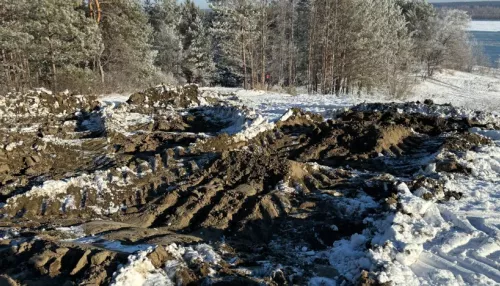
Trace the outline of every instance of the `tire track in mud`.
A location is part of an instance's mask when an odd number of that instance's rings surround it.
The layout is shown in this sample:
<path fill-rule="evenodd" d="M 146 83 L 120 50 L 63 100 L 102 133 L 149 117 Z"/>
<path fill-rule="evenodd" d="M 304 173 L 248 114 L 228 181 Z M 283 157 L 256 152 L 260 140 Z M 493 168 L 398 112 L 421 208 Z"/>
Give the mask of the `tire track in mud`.
<path fill-rule="evenodd" d="M 392 109 L 383 112 L 372 110 L 349 110 L 326 122 L 321 116 L 293 109 L 289 119 L 275 123 L 274 129 L 262 132 L 250 140 L 235 142 L 234 137 L 223 133 L 233 123 L 231 118 L 221 118 L 220 114 L 231 116 L 242 111 L 230 106 L 198 107 L 201 101 L 194 86 L 181 89 L 152 89 L 132 96 L 128 103 L 111 109 L 99 109 L 85 114 L 85 119 L 94 123 L 90 129 L 81 124 L 71 137 L 83 144 L 65 146 L 69 151 L 53 150 L 62 159 L 50 161 L 37 189 L 28 183 L 6 191 L 6 185 L 0 185 L 6 204 L 1 210 L 0 231 L 22 228 L 20 235 L 8 239 L 7 244 L 16 243 L 22 238 L 27 250 L 10 253 L 19 267 L 0 263 L 0 271 L 11 277 L 50 277 L 56 279 L 69 279 L 76 283 L 109 283 L 118 263 L 124 263 L 124 253 L 106 247 L 106 239 L 133 246 L 150 243 L 166 246 L 176 243 L 186 245 L 201 241 L 220 241 L 222 237 L 225 243 L 215 243 L 218 253 L 227 255 L 223 264 L 211 265 L 213 273 L 203 263 L 191 264 L 185 270 L 190 280 L 198 283 L 212 279 L 225 284 L 239 276 L 242 281 L 269 284 L 277 283 L 280 276 L 273 273 L 258 276 L 251 274 L 236 274 L 239 266 L 259 265 L 262 260 L 285 265 L 283 277 L 295 276 L 297 268 L 304 269 L 304 276 L 284 282 L 302 284 L 319 268 L 328 266 L 319 258 L 307 263 L 303 258 L 269 247 L 275 241 L 315 251 L 327 250 L 336 241 L 361 232 L 366 228 L 365 220 L 387 211 L 396 204 L 394 184 L 400 177 L 416 181 L 413 174 L 435 160 L 440 150 L 451 143 L 456 150 L 487 143 L 478 137 L 460 138 L 470 128 L 481 124 L 453 118 L 446 119 L 420 114 L 405 114 Z M 60 225 L 81 227 L 85 237 L 68 245 L 61 242 L 62 235 L 57 229 Z M 59 267 L 66 251 L 77 253 L 64 271 Z M 451 158 L 436 167 L 462 173 Z M 17 169 L 5 173 L 19 180 L 33 179 Z M 22 145 L 19 153 L 29 157 L 33 152 L 32 145 Z M 42 237 L 43 247 L 33 249 L 35 235 Z M 370 199 L 371 205 L 365 206 L 356 201 L 361 195 Z M 463 261 L 460 271 L 468 272 L 472 261 Z M 104 259 L 93 258 L 98 251 L 108 251 Z M 29 264 L 30 258 L 41 256 L 40 264 Z M 38 134 L 25 134 L 25 140 L 36 138 Z M 50 178 L 57 188 L 46 189 Z M 123 120 L 132 112 L 135 120 Z M 55 172 L 58 168 L 67 170 L 62 174 Z M 65 122 L 65 117 L 53 121 Z M 15 278 L 22 282 L 29 278 Z M 43 158 L 51 155 L 41 152 Z M 71 156 L 74 151 L 81 157 Z M 486 268 L 492 264 L 482 262 Z M 53 131 L 53 136 L 63 135 Z M 167 260 L 162 259 L 158 267 Z"/>

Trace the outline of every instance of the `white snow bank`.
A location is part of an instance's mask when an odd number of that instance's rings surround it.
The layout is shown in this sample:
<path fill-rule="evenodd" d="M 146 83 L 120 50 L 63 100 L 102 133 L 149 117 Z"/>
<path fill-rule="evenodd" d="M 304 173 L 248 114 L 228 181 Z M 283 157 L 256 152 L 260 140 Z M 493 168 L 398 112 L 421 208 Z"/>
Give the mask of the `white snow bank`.
<path fill-rule="evenodd" d="M 225 93 L 231 93 L 236 95 L 225 99 L 236 105 L 243 105 L 257 110 L 271 121 L 275 121 L 291 108 L 300 108 L 306 111 L 319 113 L 328 118 L 332 117 L 340 111 L 361 103 L 418 101 L 422 102 L 426 99 L 431 99 L 438 104 L 450 103 L 454 106 L 471 110 L 490 111 L 498 113 L 500 109 L 500 79 L 492 73 L 476 72 L 472 73 L 449 70 L 444 70 L 425 80 L 419 79 L 408 98 L 401 100 L 395 100 L 382 93 L 371 95 L 365 94 L 361 96 L 349 95 L 340 95 L 300 94 L 295 96 L 283 93 L 225 88 L 204 88 L 204 90 Z M 473 116 L 473 112 L 468 112 L 468 115 Z"/>
<path fill-rule="evenodd" d="M 212 247 L 206 244 L 200 244 L 187 247 L 179 246 L 174 243 L 164 248 L 176 259 L 167 261 L 163 269 L 156 269 L 146 256 L 154 250 L 150 248 L 129 256 L 128 260 L 128 264 L 120 268 L 114 275 L 114 282 L 110 285 L 117 286 L 149 286 L 158 285 L 167 286 L 174 285 L 177 271 L 190 265 L 201 263 L 207 263 L 211 265 L 218 264 L 221 260 L 220 256 L 216 254 Z"/>
<path fill-rule="evenodd" d="M 231 108 L 221 109 L 216 118 L 220 118 L 224 121 L 229 122 L 230 126 L 222 130 L 221 133 L 228 133 L 229 135 L 233 135 L 233 140 L 237 142 L 250 140 L 259 134 L 266 131 L 271 130 L 276 126 L 272 120 L 255 109 L 250 109 L 242 107 L 238 108 L 235 107 Z M 276 121 L 285 121 L 293 115 L 293 110 L 289 110 L 280 116 Z"/>
<path fill-rule="evenodd" d="M 391 282 L 395 285 L 420 285 L 417 277 L 411 270 L 409 266 L 416 262 L 424 249 L 424 243 L 435 237 L 438 232 L 449 228 L 448 224 L 442 218 L 436 205 L 430 201 L 426 201 L 418 197 L 411 193 L 406 184 L 402 183 L 398 186 L 398 194 L 402 209 L 392 216 L 390 216 L 384 221 L 377 222 L 378 227 L 381 231 L 372 239 L 372 243 L 375 247 L 370 251 L 370 255 L 373 262 L 378 268 L 383 270 L 379 272 L 378 280 L 383 283 Z"/>
<path fill-rule="evenodd" d="M 382 269 L 379 273 L 380 282 L 392 281 L 393 285 L 500 285 L 500 217 L 500 200 L 498 200 L 498 192 L 500 185 L 500 146 L 486 146 L 475 152 L 469 151 L 459 162 L 472 170 L 472 176 L 460 174 L 444 174 L 445 190 L 463 194 L 461 199 L 440 203 L 425 201 L 411 194 L 405 184 L 399 187 L 402 210 L 379 227 L 386 230 L 373 238 L 372 243 L 379 246 L 371 250 L 371 257 L 375 265 Z"/>
<path fill-rule="evenodd" d="M 110 105 L 115 107 L 127 102 L 130 97 L 131 94 L 119 94 L 113 93 L 115 94 L 107 94 L 99 96 L 98 99 L 100 102 L 106 105 Z"/>
<path fill-rule="evenodd" d="M 178 245 L 174 243 L 166 247 L 167 252 L 171 253 L 175 257 L 180 260 L 181 259 L 190 264 L 195 263 L 207 262 L 208 263 L 217 264 L 221 261 L 221 257 L 214 251 L 212 247 L 207 244 L 200 244 L 192 246 L 184 247 Z"/>
<path fill-rule="evenodd" d="M 114 273 L 114 282 L 110 285 L 117 286 L 152 286 L 156 285 L 173 286 L 176 284 L 169 278 L 163 269 L 156 269 L 152 263 L 146 256 L 152 251 L 152 248 L 145 251 L 142 251 L 134 255 L 128 256 L 128 264 Z"/>
<path fill-rule="evenodd" d="M 77 238 L 81 238 L 86 236 L 85 232 L 82 226 L 80 225 L 76 225 L 78 226 L 60 227 L 56 228 L 58 231 L 69 234 L 71 236 Z"/>
<path fill-rule="evenodd" d="M 500 32 L 500 21 L 471 21 L 468 28 L 468 31 L 475 31 L 494 32 Z"/>
<path fill-rule="evenodd" d="M 472 175 L 440 173 L 445 183 L 445 192 L 454 192 L 463 196 L 460 200 L 439 201 L 442 197 L 429 201 L 419 197 L 428 191 L 422 190 L 412 193 L 404 182 L 397 186 L 399 206 L 396 213 L 386 213 L 384 218 L 378 220 L 366 219 L 367 227 L 362 233 L 352 235 L 349 239 L 336 241 L 331 249 L 321 253 L 319 257 L 326 255 L 332 265 L 349 281 L 354 283 L 363 269 L 376 274 L 380 283 L 388 282 L 394 285 L 500 285 L 500 203 L 498 199 L 500 187 L 500 146 L 486 146 L 474 151 L 469 151 L 459 157 L 459 163 L 472 170 Z"/>

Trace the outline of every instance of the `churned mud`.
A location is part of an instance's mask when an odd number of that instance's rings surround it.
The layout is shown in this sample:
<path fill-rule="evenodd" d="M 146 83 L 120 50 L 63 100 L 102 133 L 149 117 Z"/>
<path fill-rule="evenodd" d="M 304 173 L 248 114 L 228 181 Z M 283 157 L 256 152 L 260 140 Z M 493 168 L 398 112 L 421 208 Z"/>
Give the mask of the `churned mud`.
<path fill-rule="evenodd" d="M 130 262 L 129 255 L 143 250 L 151 272 L 177 261 L 178 267 L 171 268 L 168 277 L 175 285 L 195 285 L 206 283 L 217 285 L 304 285 L 313 276 L 342 279 L 342 275 L 325 259 L 315 255 L 331 247 L 336 241 L 364 231 L 372 218 L 398 209 L 396 183 L 404 180 L 413 192 L 424 186 L 430 191 L 423 198 L 441 200 L 460 199 L 461 194 L 447 192 L 439 178 L 425 172 L 430 164 L 435 172 L 466 173 L 471 171 L 457 162 L 457 154 L 491 142 L 483 137 L 469 132 L 471 127 L 484 127 L 479 120 L 461 118 L 457 116 L 441 117 L 430 112 L 411 112 L 412 108 L 432 109 L 433 104 L 381 105 L 359 105 L 328 120 L 318 115 L 297 109 L 291 110 L 279 121 L 251 133 L 250 129 L 259 119 L 248 109 L 230 105 L 219 99 L 200 95 L 195 85 L 175 88 L 159 87 L 132 95 L 127 103 L 103 106 L 95 97 L 66 94 L 53 95 L 43 91 L 6 96 L 0 102 L 0 254 L 0 285 L 106 285 L 120 280 L 119 270 Z M 354 280 L 345 277 L 346 284 L 375 284 L 369 272 L 363 272 Z M 202 259 L 190 259 L 186 253 L 198 253 Z M 215 259 L 208 259 L 207 248 Z"/>

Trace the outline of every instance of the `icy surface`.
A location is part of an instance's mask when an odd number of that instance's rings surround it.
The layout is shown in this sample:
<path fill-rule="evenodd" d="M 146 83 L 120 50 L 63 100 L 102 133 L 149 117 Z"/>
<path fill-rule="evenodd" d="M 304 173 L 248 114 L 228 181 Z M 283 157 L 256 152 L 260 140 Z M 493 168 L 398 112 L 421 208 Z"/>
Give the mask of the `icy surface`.
<path fill-rule="evenodd" d="M 495 32 L 500 32 L 500 21 L 471 21 L 471 22 L 468 28 L 469 31 L 476 31 Z"/>

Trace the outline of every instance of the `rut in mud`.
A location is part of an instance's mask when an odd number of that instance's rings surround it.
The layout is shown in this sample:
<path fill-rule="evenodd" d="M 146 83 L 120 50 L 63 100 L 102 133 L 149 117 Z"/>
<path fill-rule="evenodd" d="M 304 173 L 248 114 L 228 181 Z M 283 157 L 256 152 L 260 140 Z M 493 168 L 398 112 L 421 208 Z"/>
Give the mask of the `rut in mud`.
<path fill-rule="evenodd" d="M 367 222 L 383 213 L 398 208 L 396 182 L 404 180 L 414 191 L 425 185 L 429 191 L 426 197 L 459 198 L 460 194 L 447 192 L 438 178 L 424 171 L 432 163 L 438 172 L 469 172 L 455 160 L 461 152 L 489 143 L 487 139 L 469 132 L 471 127 L 484 127 L 479 121 L 453 116 L 446 118 L 415 112 L 400 112 L 400 108 L 434 108 L 433 104 L 381 105 L 361 105 L 341 113 L 331 120 L 298 109 L 291 110 L 279 121 L 260 130 L 253 136 L 241 136 L 241 131 L 259 120 L 251 110 L 230 105 L 223 100 L 200 94 L 195 85 L 176 88 L 160 87 L 132 95 L 126 104 L 102 106 L 94 97 L 79 97 L 69 94 L 50 95 L 42 90 L 25 96 L 10 94 L 0 105 L 2 126 L 0 147 L 0 224 L 3 237 L 0 250 L 8 259 L 0 261 L 0 281 L 14 285 L 81 284 L 104 285 L 119 279 L 117 270 L 127 262 L 127 249 L 143 250 L 149 246 L 158 246 L 146 256 L 155 268 L 163 268 L 168 261 L 182 263 L 168 277 L 177 284 L 186 285 L 208 282 L 217 285 L 241 283 L 279 285 L 305 284 L 314 275 L 336 278 L 342 275 L 324 259 L 308 259 L 308 253 L 326 250 L 336 241 L 368 229 Z M 207 260 L 201 243 L 209 243 L 218 259 Z M 358 282 L 370 283 L 369 274 L 359 274 Z M 35 103 L 38 107 L 31 115 L 23 106 Z M 189 251 L 199 254 L 202 259 L 187 259 Z M 172 245 L 187 252 L 177 257 Z M 263 264 L 281 265 L 279 272 Z M 68 229 L 81 232 L 68 234 Z M 345 282 L 355 283 L 346 276 Z"/>

